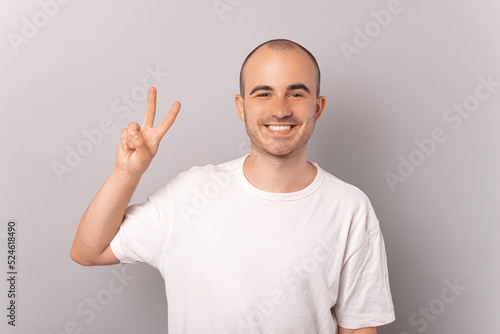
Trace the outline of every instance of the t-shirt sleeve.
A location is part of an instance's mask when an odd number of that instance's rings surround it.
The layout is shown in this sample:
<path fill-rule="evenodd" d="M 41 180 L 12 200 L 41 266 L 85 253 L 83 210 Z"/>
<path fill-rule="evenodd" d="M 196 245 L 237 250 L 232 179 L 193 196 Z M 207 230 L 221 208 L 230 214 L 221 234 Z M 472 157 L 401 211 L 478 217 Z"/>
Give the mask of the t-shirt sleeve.
<path fill-rule="evenodd" d="M 350 236 L 346 248 L 346 254 L 340 275 L 338 298 L 333 310 L 339 325 L 344 328 L 355 329 L 380 326 L 395 321 L 395 314 L 390 290 L 385 246 L 378 220 L 368 199 L 366 197 L 363 203 L 353 219 Z"/>
<path fill-rule="evenodd" d="M 166 243 L 171 225 L 169 217 L 170 207 L 169 188 L 166 186 L 150 194 L 147 201 L 141 204 L 136 204 L 128 206 L 125 212 L 124 218 L 120 227 L 110 244 L 111 249 L 121 263 L 130 263 L 145 262 L 158 269 L 161 268 L 162 257 L 161 255 Z"/>

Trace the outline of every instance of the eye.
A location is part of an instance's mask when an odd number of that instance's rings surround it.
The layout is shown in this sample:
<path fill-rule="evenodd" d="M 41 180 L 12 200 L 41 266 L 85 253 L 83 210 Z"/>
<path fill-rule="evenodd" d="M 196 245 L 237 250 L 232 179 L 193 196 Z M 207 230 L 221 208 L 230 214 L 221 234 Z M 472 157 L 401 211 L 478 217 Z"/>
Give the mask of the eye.
<path fill-rule="evenodd" d="M 302 97 L 303 95 L 299 93 L 293 93 L 289 95 L 292 97 Z"/>
<path fill-rule="evenodd" d="M 270 95 L 267 93 L 262 93 L 256 96 L 260 97 L 267 97 Z"/>

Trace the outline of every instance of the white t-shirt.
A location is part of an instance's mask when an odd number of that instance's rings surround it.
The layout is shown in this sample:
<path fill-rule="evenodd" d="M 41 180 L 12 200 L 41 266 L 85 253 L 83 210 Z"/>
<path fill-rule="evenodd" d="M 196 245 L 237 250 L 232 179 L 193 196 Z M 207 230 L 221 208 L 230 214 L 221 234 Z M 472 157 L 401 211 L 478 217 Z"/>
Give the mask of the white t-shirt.
<path fill-rule="evenodd" d="M 207 334 L 260 333 L 273 334 L 336 333 L 337 325 L 352 329 L 382 325 L 392 322 L 395 318 L 390 290 L 385 248 L 378 220 L 366 195 L 357 188 L 342 181 L 321 169 L 317 163 L 312 162 L 318 172 L 313 182 L 302 190 L 289 193 L 272 193 L 261 190 L 252 185 L 242 173 L 245 156 L 222 164 L 196 167 L 182 173 L 148 196 L 148 201 L 142 204 L 128 206 L 122 225 L 111 243 L 111 250 L 122 263 L 145 262 L 158 269 L 165 281 L 168 310 L 168 334 L 186 333 Z"/>

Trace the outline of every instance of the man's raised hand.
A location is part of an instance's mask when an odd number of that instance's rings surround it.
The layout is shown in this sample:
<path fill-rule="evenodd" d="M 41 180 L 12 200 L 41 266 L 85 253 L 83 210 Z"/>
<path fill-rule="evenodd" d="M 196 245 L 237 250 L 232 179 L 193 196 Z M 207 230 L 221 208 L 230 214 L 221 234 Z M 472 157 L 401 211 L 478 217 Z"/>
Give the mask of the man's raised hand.
<path fill-rule="evenodd" d="M 123 129 L 121 133 L 120 143 L 117 150 L 116 163 L 116 168 L 127 175 L 134 178 L 140 178 L 149 166 L 153 158 L 156 154 L 161 140 L 173 123 L 179 111 L 181 106 L 179 102 L 175 102 L 166 116 L 156 128 L 153 127 L 156 109 L 156 88 L 150 87 L 148 93 L 148 97 L 145 115 L 143 124 L 140 126 L 136 123 L 130 123 L 127 129 Z"/>

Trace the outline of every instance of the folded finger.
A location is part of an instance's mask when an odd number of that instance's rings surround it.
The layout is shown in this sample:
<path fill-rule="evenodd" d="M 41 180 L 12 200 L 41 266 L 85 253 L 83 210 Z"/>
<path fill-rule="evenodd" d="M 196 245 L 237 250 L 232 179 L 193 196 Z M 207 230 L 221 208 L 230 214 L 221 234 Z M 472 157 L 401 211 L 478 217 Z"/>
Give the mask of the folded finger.
<path fill-rule="evenodd" d="M 136 131 L 140 132 L 141 128 L 137 123 L 133 122 L 128 125 L 127 134 L 127 143 L 129 147 L 133 149 L 134 147 L 134 145 L 132 139 L 132 131 Z"/>
<path fill-rule="evenodd" d="M 128 129 L 124 129 L 121 131 L 120 138 L 120 147 L 125 151 L 127 151 L 129 147 L 128 144 Z"/>

